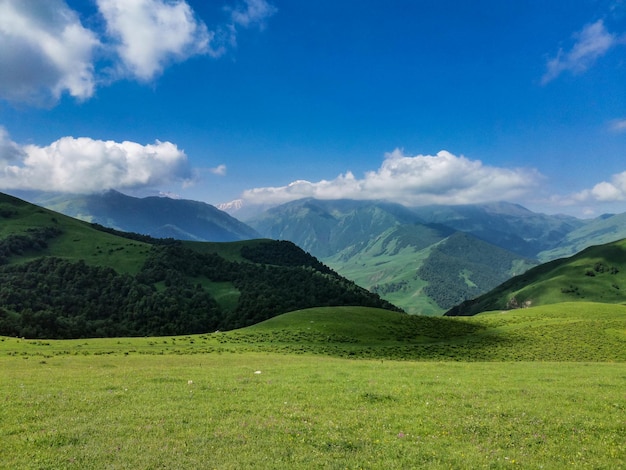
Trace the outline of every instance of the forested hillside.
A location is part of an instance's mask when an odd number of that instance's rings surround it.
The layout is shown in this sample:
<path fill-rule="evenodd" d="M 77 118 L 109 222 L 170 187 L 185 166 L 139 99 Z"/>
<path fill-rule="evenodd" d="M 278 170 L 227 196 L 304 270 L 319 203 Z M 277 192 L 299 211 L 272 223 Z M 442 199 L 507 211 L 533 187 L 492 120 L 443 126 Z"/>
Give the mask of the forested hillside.
<path fill-rule="evenodd" d="M 510 252 L 481 241 L 465 233 L 457 232 L 435 247 L 417 271 L 419 277 L 428 282 L 423 291 L 443 309 L 448 309 L 466 300 L 477 296 L 509 279 L 511 275 L 518 274 L 533 266 L 530 260 L 520 259 Z"/>
<path fill-rule="evenodd" d="M 392 305 L 335 273 L 292 243 L 267 240 L 216 244 L 188 243 L 172 240 L 159 240 L 135 234 L 126 234 L 72 219 L 0 194 L 0 335 L 21 336 L 32 338 L 64 338 L 190 334 L 247 326 L 288 311 L 316 306 L 357 305 L 397 309 Z M 123 263 L 132 259 L 133 265 Z"/>

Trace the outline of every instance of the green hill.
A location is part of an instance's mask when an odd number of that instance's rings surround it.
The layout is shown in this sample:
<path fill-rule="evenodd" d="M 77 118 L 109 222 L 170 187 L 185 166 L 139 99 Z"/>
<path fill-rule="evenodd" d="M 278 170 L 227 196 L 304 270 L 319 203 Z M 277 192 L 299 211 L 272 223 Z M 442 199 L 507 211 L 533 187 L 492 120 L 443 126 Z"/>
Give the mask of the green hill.
<path fill-rule="evenodd" d="M 342 277 L 290 242 L 259 240 L 229 243 L 206 243 L 159 240 L 145 236 L 120 232 L 73 219 L 0 193 L 0 334 L 39 338 L 59 338 L 188 334 L 243 327 L 285 312 L 308 307 L 338 305 L 357 305 L 398 309 L 392 305 Z"/>
<path fill-rule="evenodd" d="M 383 309 L 364 307 L 318 307 L 286 313 L 249 327 L 226 332 L 168 337 L 104 338 L 85 340 L 27 340 L 0 338 L 0 355 L 38 356 L 89 355 L 172 355 L 252 352 L 319 355 L 351 358 L 432 361 L 520 361 L 611 362 L 626 361 L 626 306 L 583 302 L 572 302 L 501 312 L 491 312 L 469 317 L 435 317 L 408 315 Z"/>
<path fill-rule="evenodd" d="M 243 344 L 247 347 L 270 351 L 307 352 L 353 357 L 424 360 L 505 361 L 626 361 L 626 306 L 579 302 L 530 308 L 503 313 L 495 312 L 469 317 L 457 318 L 404 315 L 383 310 L 347 307 L 311 309 L 284 314 L 254 326 L 228 334 L 224 340 Z"/>
<path fill-rule="evenodd" d="M 532 261 L 521 258 L 506 250 L 499 248 L 465 233 L 457 232 L 442 226 L 432 226 L 415 224 L 397 226 L 388 230 L 365 246 L 358 249 L 349 248 L 323 261 L 334 269 L 410 313 L 437 315 L 460 302 L 485 292 L 534 265 Z"/>
<path fill-rule="evenodd" d="M 446 312 L 447 316 L 470 315 L 491 310 L 506 310 L 516 308 L 579 301 L 618 304 L 626 303 L 626 239 L 611 243 L 588 248 L 569 258 L 558 259 L 538 266 L 505 282 L 491 291 L 476 298 L 462 303 Z"/>

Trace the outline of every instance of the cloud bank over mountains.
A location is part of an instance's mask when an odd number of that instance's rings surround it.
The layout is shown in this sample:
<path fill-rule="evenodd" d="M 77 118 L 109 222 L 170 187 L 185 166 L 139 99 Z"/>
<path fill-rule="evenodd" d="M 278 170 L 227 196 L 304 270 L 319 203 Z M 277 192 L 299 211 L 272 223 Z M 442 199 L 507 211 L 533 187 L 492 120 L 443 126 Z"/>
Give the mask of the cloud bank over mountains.
<path fill-rule="evenodd" d="M 262 29 L 279 10 L 266 0 L 221 0 L 222 6 L 209 2 L 198 8 L 210 8 L 215 16 L 214 24 L 207 25 L 186 0 L 91 0 L 81 13 L 71 8 L 66 0 L 0 0 L 0 99 L 19 106 L 52 107 L 68 96 L 77 101 L 88 101 L 100 89 L 120 80 L 136 81 L 144 84 L 153 82 L 170 66 L 200 55 L 210 60 L 226 56 L 237 47 L 238 37 L 244 29 Z M 348 170 L 332 179 L 316 181 L 299 179 L 282 186 L 259 187 L 245 190 L 240 196 L 246 205 L 272 205 L 306 197 L 325 199 L 384 199 L 409 205 L 477 203 L 504 200 L 527 203 L 531 201 L 551 208 L 602 205 L 626 201 L 626 171 L 597 179 L 607 179 L 571 194 L 551 195 L 544 190 L 548 179 L 536 168 L 507 168 L 456 155 L 443 150 L 434 155 L 408 155 L 397 149 L 385 155 L 379 167 L 357 176 Z M 149 136 L 150 143 L 93 139 L 89 137 L 51 137 L 56 141 L 33 144 L 15 143 L 0 121 L 0 190 L 23 189 L 84 193 L 113 189 L 124 190 L 153 189 L 171 191 L 173 186 L 192 186 L 201 172 L 225 179 L 231 168 L 231 162 L 208 168 L 193 168 L 182 146 L 190 143 L 161 141 Z M 606 19 L 598 19 L 583 26 L 547 61 L 539 57 L 540 70 L 534 82 L 553 86 L 561 75 L 585 73 L 613 50 L 624 51 L 626 36 Z M 626 133 L 626 119 L 621 113 L 606 125 L 613 137 Z"/>
<path fill-rule="evenodd" d="M 546 179 L 538 170 L 531 168 L 508 168 L 486 165 L 482 162 L 442 151 L 434 155 L 406 155 L 400 148 L 386 154 L 379 169 L 366 172 L 360 179 L 349 170 L 333 179 L 316 181 L 296 180 L 284 186 L 252 188 L 243 192 L 239 203 L 248 206 L 272 206 L 307 197 L 326 199 L 388 200 L 411 206 L 434 204 L 467 204 L 500 201 L 549 203 L 556 207 L 626 201 L 626 172 L 613 175 L 610 181 L 603 181 L 588 189 L 568 195 L 546 196 L 544 202 L 538 195 Z M 156 141 L 151 144 L 97 140 L 85 137 L 64 137 L 45 146 L 21 145 L 13 141 L 5 129 L 0 126 L 0 190 L 37 190 L 88 194 L 109 189 L 130 190 L 158 189 L 174 185 L 186 187 L 194 185 L 198 175 L 202 170 L 191 166 L 184 151 L 171 142 Z M 221 177 L 226 176 L 227 170 L 225 164 L 203 170 Z"/>
<path fill-rule="evenodd" d="M 281 187 L 256 188 L 243 192 L 242 199 L 249 204 L 278 204 L 305 197 L 324 199 L 385 199 L 409 205 L 442 204 L 463 204 L 502 200 L 515 200 L 537 187 L 542 177 L 535 169 L 509 169 L 487 166 L 480 161 L 456 156 L 446 151 L 441 151 L 434 155 L 409 156 L 398 149 L 386 154 L 383 162 L 379 169 L 367 172 L 362 179 L 357 178 L 350 172 L 340 175 L 336 179 L 313 182 L 300 180 Z"/>
<path fill-rule="evenodd" d="M 50 0 L 33 2 L 21 0 L 0 0 L 0 64 L 0 97 L 9 101 L 41 106 L 53 105 L 66 93 L 79 100 L 89 99 L 98 87 L 126 77 L 146 82 L 161 74 L 167 65 L 185 60 L 195 55 L 206 55 L 216 58 L 226 54 L 229 49 L 236 47 L 238 31 L 242 28 L 262 27 L 267 19 L 277 10 L 264 0 L 247 0 L 237 8 L 223 8 L 224 21 L 211 29 L 196 16 L 190 6 L 183 0 L 96 0 L 97 17 L 88 23 L 103 26 L 100 30 L 85 27 L 76 11 L 71 9 L 64 0 Z"/>

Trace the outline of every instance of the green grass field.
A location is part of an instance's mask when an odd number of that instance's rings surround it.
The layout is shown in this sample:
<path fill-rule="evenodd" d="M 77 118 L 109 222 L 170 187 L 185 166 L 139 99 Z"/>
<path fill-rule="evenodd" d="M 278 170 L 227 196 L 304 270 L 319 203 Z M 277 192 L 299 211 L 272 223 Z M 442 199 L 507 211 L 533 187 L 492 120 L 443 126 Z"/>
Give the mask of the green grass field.
<path fill-rule="evenodd" d="M 620 468 L 626 459 L 626 307 L 576 303 L 463 318 L 414 317 L 381 310 L 358 308 L 314 309 L 285 314 L 244 330 L 179 337 L 100 339 L 55 341 L 0 338 L 0 468 L 133 468 L 375 468 Z"/>

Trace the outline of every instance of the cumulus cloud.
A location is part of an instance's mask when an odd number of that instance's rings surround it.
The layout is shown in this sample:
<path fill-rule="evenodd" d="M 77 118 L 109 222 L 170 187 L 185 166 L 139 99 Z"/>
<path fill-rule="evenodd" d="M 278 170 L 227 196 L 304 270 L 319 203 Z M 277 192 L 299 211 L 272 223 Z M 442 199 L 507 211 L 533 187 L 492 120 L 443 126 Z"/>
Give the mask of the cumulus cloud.
<path fill-rule="evenodd" d="M 100 45 L 100 41 L 94 33 L 82 26 L 77 14 L 69 8 L 63 0 L 48 0 L 41 2 L 31 2 L 20 0 L 0 0 L 0 97 L 12 101 L 45 104 L 56 101 L 64 91 L 79 99 L 89 98 L 94 93 L 95 83 L 93 59 L 94 52 Z"/>
<path fill-rule="evenodd" d="M 515 199 L 527 193 L 536 186 L 541 178 L 540 174 L 534 170 L 501 168 L 484 165 L 481 161 L 468 159 L 462 156 L 458 157 L 446 151 L 442 151 L 433 156 L 428 155 L 406 156 L 401 150 L 397 149 L 386 155 L 381 167 L 375 171 L 367 172 L 362 179 L 357 178 L 350 172 L 340 175 L 336 179 L 313 182 L 302 180 L 295 181 L 286 186 L 258 188 L 245 191 L 241 197 L 248 203 L 257 204 L 278 204 L 305 197 L 324 199 L 350 198 L 355 199 L 383 199 L 410 205 L 441 204 L 460 204 Z"/>
<path fill-rule="evenodd" d="M 117 79 L 130 77 L 146 83 L 160 75 L 168 65 L 185 60 L 195 55 L 205 55 L 216 59 L 235 47 L 239 29 L 263 25 L 277 10 L 265 0 L 249 0 L 235 8 L 225 8 L 227 16 L 210 30 L 185 0 L 95 0 L 104 28 L 101 32 L 83 27 L 78 13 L 70 8 L 65 0 L 28 1 L 20 0 L 0 0 L 0 98 L 14 102 L 24 102 L 36 105 L 52 105 L 65 93 L 82 100 L 92 97 L 97 87 Z"/>
<path fill-rule="evenodd" d="M 190 182 L 191 174 L 185 153 L 172 143 L 157 141 L 153 144 L 143 145 L 129 141 L 120 142 L 96 140 L 88 138 L 64 137 L 44 147 L 33 145 L 21 146 L 11 141 L 6 131 L 0 128 L 0 189 L 26 189 L 81 193 L 89 193 L 109 189 L 132 189 L 147 188 L 175 182 Z"/>
<path fill-rule="evenodd" d="M 130 74 L 142 80 L 149 80 L 161 72 L 168 62 L 184 60 L 191 55 L 215 52 L 209 47 L 213 37 L 204 23 L 196 19 L 190 6 L 185 1 L 145 0 L 97 0 L 98 7 L 106 22 L 107 33 L 116 41 L 115 47 L 123 65 Z"/>
<path fill-rule="evenodd" d="M 598 202 L 602 203 L 611 202 L 618 202 L 626 200 L 626 171 L 624 172 L 613 175 L 610 181 L 604 181 L 597 184 L 592 189 L 587 189 L 568 197 L 564 199 L 564 203 L 572 204 L 584 202 Z"/>
<path fill-rule="evenodd" d="M 555 79 L 562 73 L 567 71 L 575 74 L 584 72 L 593 65 L 596 60 L 608 52 L 613 46 L 624 42 L 617 35 L 609 33 L 605 27 L 603 20 L 599 20 L 594 23 L 585 26 L 576 36 L 576 41 L 572 48 L 568 51 L 561 49 L 555 57 L 547 62 L 547 70 L 542 79 L 542 83 L 545 84 Z"/>
<path fill-rule="evenodd" d="M 11 140 L 7 131 L 2 127 L 0 127 L 0 167 L 4 167 L 5 165 L 14 164 L 24 159 L 26 155 L 20 146 Z"/>

